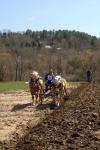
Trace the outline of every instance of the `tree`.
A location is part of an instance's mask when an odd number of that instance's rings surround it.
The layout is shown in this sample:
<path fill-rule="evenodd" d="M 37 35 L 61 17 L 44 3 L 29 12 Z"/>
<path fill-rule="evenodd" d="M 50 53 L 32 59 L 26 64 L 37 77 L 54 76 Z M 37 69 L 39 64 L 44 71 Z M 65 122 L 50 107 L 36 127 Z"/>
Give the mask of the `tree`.
<path fill-rule="evenodd" d="M 1 55 L 0 53 L 0 81 L 2 81 L 11 80 L 12 78 L 12 67 L 11 56 L 10 55 L 6 53 L 2 53 Z"/>

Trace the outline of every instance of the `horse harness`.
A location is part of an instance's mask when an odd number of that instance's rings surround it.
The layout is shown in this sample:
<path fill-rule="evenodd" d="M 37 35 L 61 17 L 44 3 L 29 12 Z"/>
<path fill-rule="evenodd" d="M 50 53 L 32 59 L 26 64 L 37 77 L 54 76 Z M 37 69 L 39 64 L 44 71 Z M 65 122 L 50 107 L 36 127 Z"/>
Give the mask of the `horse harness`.
<path fill-rule="evenodd" d="M 34 81 L 31 77 L 30 85 L 30 89 L 31 87 L 34 91 L 34 92 L 38 91 L 37 92 L 41 89 L 41 85 L 39 81 L 39 78 L 35 80 Z"/>

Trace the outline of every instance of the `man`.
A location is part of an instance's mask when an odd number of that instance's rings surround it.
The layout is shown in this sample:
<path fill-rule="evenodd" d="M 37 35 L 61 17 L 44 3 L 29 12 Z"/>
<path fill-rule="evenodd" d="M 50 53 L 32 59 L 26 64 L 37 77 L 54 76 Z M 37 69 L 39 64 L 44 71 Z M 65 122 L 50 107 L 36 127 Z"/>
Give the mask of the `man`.
<path fill-rule="evenodd" d="M 52 67 L 47 74 L 46 74 L 44 78 L 45 84 L 45 88 L 44 92 L 47 92 L 49 87 L 51 87 L 54 79 L 54 75 Z"/>
<path fill-rule="evenodd" d="M 87 82 L 91 82 L 92 78 L 91 77 L 91 71 L 89 70 L 88 69 L 86 73 L 87 77 Z"/>

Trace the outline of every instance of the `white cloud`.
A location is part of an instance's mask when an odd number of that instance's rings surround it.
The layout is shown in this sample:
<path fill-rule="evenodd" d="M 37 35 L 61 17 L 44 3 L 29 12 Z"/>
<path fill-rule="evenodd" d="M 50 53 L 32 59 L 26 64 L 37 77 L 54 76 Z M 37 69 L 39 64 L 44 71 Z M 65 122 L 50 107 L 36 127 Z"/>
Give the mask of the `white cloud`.
<path fill-rule="evenodd" d="M 28 21 L 32 21 L 36 19 L 35 18 L 34 16 L 28 16 L 27 19 Z"/>

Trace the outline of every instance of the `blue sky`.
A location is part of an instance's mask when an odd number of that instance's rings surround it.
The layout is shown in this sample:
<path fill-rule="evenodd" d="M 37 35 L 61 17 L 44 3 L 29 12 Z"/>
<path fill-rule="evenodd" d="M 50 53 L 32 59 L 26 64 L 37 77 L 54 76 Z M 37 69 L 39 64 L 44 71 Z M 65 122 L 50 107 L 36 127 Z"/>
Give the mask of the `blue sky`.
<path fill-rule="evenodd" d="M 74 30 L 88 33 L 95 36 L 100 37 L 100 0 L 0 0 L 0 31 L 8 30 L 15 31 L 26 31 L 27 29 L 36 30 L 41 30 L 45 29 L 47 30 L 51 30 L 55 29 L 56 30 L 61 29 Z"/>

